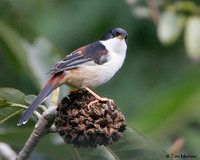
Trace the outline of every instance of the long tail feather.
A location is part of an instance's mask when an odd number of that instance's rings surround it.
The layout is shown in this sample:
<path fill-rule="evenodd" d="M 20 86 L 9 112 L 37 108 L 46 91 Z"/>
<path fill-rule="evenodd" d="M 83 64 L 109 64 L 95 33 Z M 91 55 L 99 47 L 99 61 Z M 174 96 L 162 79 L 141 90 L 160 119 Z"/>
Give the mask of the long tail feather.
<path fill-rule="evenodd" d="M 58 85 L 52 86 L 54 85 L 50 84 L 44 88 L 39 94 L 36 98 L 31 104 L 28 108 L 23 114 L 19 121 L 18 120 L 17 126 L 19 126 L 26 123 L 29 119 L 33 113 L 37 108 L 45 99 Z"/>

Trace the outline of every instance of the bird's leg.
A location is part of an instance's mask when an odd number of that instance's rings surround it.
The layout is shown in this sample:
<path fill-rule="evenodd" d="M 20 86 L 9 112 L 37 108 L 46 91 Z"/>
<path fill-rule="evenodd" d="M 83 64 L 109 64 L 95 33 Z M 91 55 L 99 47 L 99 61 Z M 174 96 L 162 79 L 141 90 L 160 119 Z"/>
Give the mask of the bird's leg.
<path fill-rule="evenodd" d="M 90 102 L 89 105 L 90 106 L 95 103 L 99 102 L 100 101 L 110 101 L 108 102 L 113 103 L 115 102 L 111 99 L 105 98 L 106 97 L 101 97 L 94 92 L 90 89 L 88 87 L 84 87 L 84 89 L 85 89 L 97 99 L 95 100 Z"/>

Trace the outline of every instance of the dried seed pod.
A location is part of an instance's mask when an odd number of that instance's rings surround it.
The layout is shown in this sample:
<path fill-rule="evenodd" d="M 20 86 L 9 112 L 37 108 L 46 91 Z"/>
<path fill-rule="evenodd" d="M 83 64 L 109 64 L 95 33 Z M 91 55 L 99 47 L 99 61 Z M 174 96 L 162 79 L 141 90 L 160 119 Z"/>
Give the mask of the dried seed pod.
<path fill-rule="evenodd" d="M 67 97 L 63 98 L 58 106 L 57 111 L 57 117 L 55 122 L 57 131 L 61 136 L 65 136 L 64 139 L 67 144 L 74 144 L 75 147 L 95 147 L 98 145 L 106 145 L 111 144 L 116 141 L 120 139 L 123 134 L 119 133 L 124 131 L 126 126 L 124 117 L 122 113 L 118 111 L 117 106 L 111 101 L 99 102 L 95 103 L 90 106 L 88 104 L 96 99 L 92 95 L 87 92 L 74 92 Z"/>

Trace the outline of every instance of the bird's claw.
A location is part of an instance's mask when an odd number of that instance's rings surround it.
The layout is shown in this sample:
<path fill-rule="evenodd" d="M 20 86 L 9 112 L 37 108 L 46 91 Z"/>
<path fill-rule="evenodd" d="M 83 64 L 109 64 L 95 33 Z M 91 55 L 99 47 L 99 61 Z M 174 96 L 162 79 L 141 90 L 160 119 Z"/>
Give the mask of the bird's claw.
<path fill-rule="evenodd" d="M 111 99 L 105 98 L 106 97 L 102 97 L 99 99 L 95 99 L 97 100 L 91 101 L 88 105 L 89 107 L 96 103 L 100 101 L 104 102 L 108 101 L 109 103 L 113 103 L 115 102 Z"/>

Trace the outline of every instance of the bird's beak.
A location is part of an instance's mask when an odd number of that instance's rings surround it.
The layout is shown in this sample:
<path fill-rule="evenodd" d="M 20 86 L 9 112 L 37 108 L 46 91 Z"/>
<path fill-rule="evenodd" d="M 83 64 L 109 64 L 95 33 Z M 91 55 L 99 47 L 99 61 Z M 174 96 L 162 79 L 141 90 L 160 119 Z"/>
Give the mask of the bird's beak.
<path fill-rule="evenodd" d="M 126 36 L 122 34 L 120 35 L 118 35 L 117 38 L 121 39 L 125 39 Z"/>

